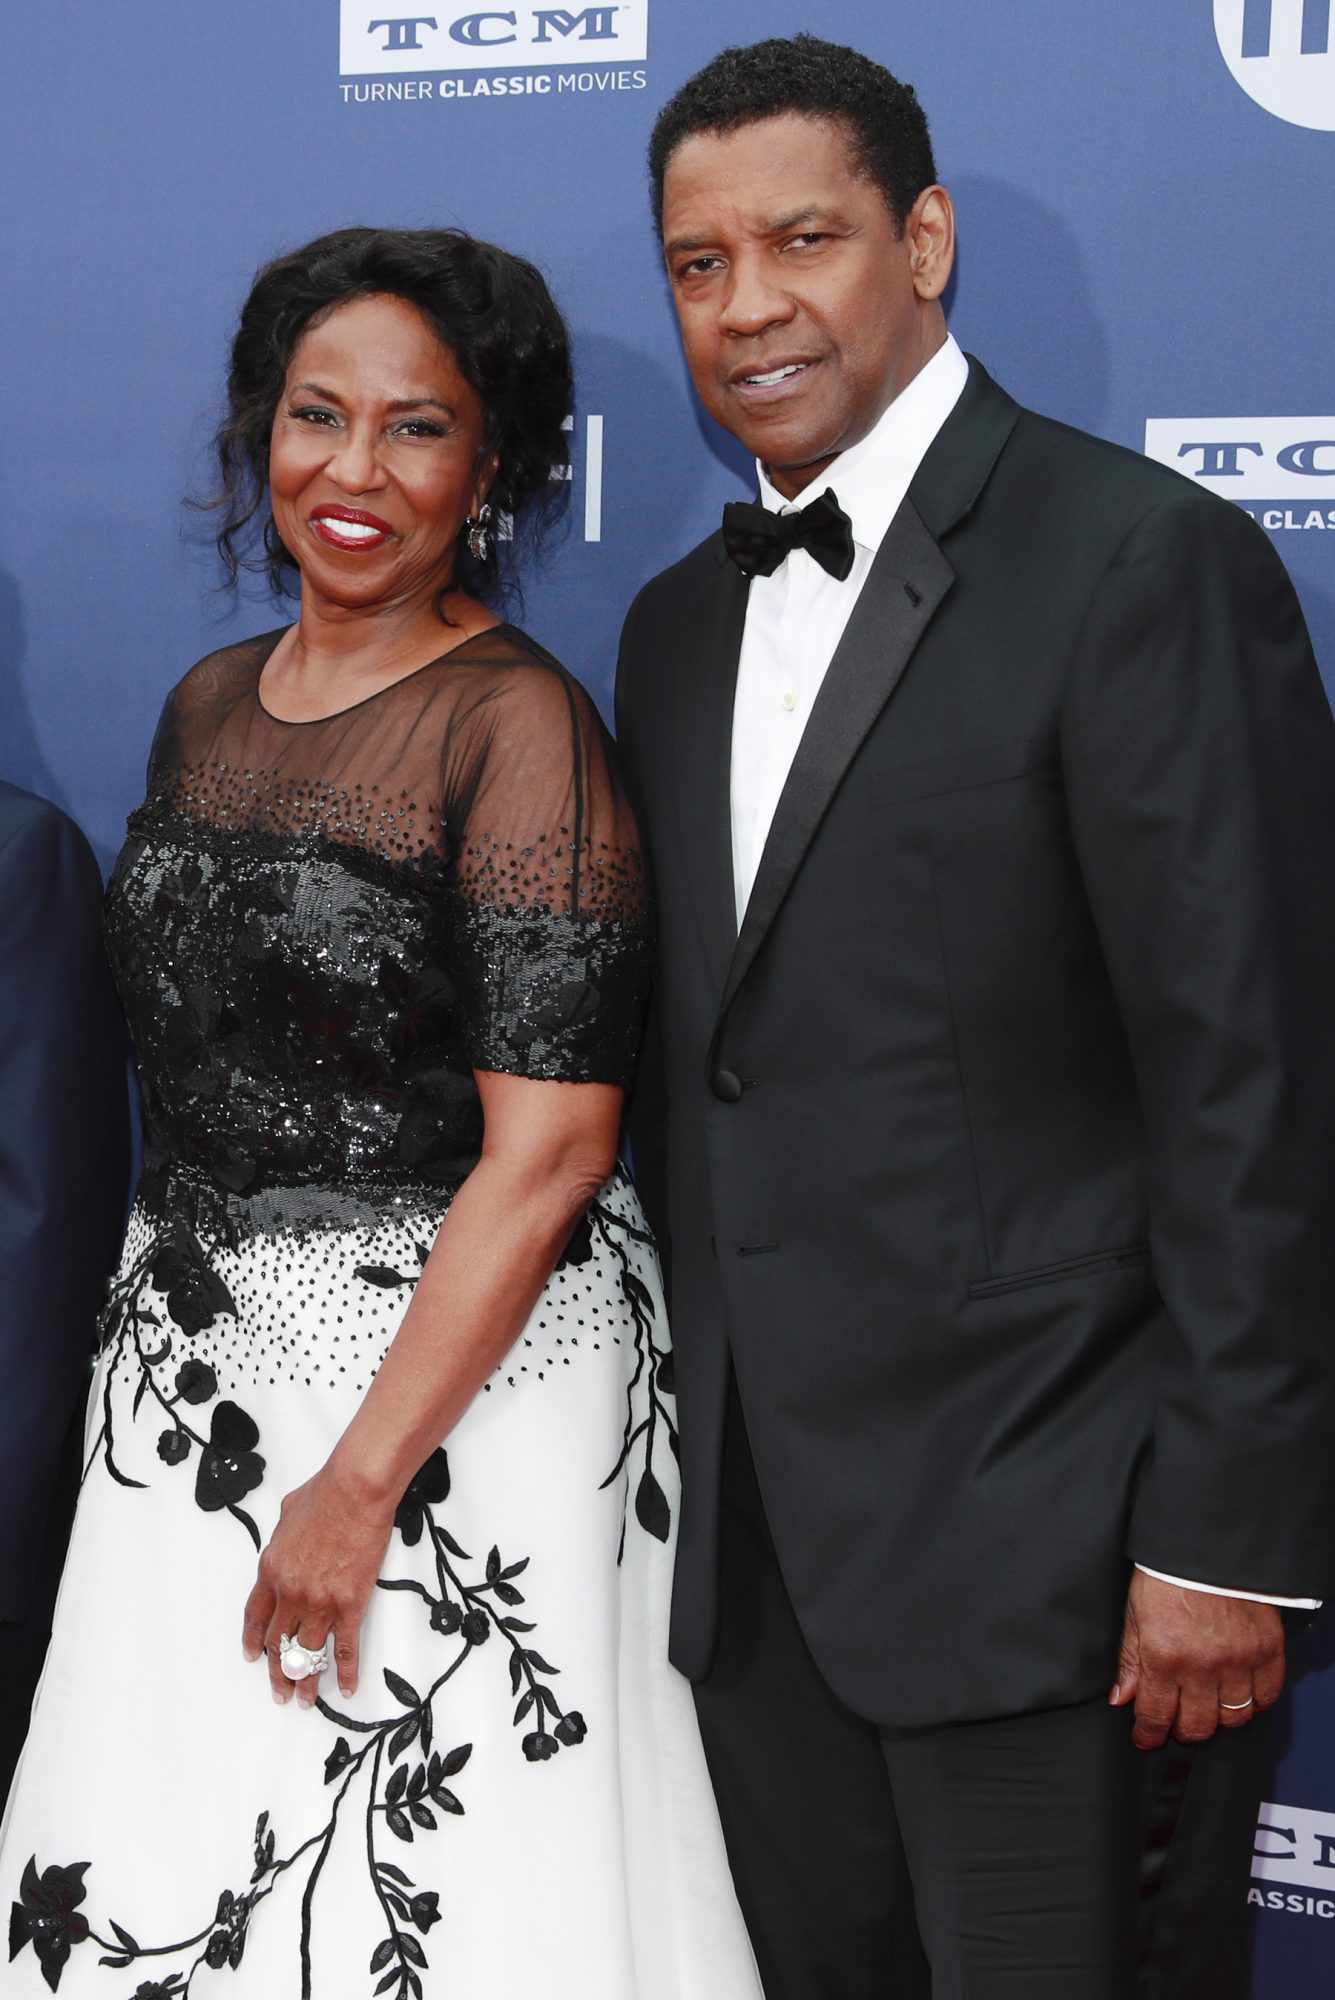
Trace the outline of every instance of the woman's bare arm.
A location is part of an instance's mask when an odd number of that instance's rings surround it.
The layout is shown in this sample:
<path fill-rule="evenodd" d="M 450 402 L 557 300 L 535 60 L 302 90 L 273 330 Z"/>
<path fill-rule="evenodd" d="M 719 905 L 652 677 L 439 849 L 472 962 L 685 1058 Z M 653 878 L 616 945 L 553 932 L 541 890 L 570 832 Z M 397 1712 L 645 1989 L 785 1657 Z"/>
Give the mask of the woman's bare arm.
<path fill-rule="evenodd" d="M 485 1124 L 482 1154 L 442 1223 L 405 1315 L 372 1385 L 324 1467 L 286 1499 L 246 1608 L 243 1644 L 249 1659 L 267 1650 L 275 1699 L 285 1702 L 294 1690 L 278 1669 L 277 1645 L 285 1632 L 316 1648 L 332 1630 L 340 1689 L 349 1695 L 357 1686 L 359 1629 L 377 1577 L 399 1500 L 413 1475 L 451 1429 L 519 1335 L 574 1226 L 614 1165 L 624 1093 L 613 1085 L 546 1082 L 476 1071 Z M 315 1700 L 317 1683 L 300 1683 L 302 1700 Z"/>

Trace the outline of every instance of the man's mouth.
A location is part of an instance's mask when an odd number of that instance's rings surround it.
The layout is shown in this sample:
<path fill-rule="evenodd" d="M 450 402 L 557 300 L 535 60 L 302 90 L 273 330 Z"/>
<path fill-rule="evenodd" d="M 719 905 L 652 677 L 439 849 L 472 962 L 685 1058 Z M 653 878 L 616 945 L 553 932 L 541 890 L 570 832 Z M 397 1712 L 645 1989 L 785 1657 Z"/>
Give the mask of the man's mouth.
<path fill-rule="evenodd" d="M 762 374 L 748 374 L 741 379 L 750 386 L 768 386 L 805 371 L 809 364 L 799 363 L 791 363 Z"/>
<path fill-rule="evenodd" d="M 770 400 L 792 394 L 819 363 L 813 358 L 796 358 L 778 361 L 767 367 L 745 367 L 734 371 L 730 378 L 730 387 L 749 402 Z"/>

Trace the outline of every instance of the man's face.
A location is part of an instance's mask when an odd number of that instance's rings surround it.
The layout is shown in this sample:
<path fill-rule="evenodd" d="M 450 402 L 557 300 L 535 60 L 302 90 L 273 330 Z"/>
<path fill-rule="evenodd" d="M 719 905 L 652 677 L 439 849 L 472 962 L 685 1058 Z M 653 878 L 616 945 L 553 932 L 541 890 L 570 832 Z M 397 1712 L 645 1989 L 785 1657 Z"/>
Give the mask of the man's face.
<path fill-rule="evenodd" d="M 665 176 L 663 210 L 664 251 L 691 375 L 706 410 L 765 464 L 782 492 L 796 494 L 838 454 L 862 438 L 941 341 L 941 322 L 935 302 L 949 272 L 950 243 L 928 247 L 930 300 L 923 296 L 923 244 L 916 210 L 900 236 L 879 186 L 857 172 L 843 125 L 797 113 L 783 113 L 722 134 L 693 134 L 672 153 Z"/>

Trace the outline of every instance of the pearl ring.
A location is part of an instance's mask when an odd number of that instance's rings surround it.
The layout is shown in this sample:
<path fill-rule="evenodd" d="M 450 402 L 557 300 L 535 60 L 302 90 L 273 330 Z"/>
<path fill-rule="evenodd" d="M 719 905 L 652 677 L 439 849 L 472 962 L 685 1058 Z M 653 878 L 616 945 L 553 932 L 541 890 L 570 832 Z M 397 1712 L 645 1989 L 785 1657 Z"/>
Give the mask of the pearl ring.
<path fill-rule="evenodd" d="M 327 1645 L 315 1650 L 306 1648 L 294 1637 L 286 1634 L 281 1636 L 279 1661 L 280 1669 L 284 1676 L 294 1682 L 317 1676 L 322 1673 L 328 1664 Z"/>

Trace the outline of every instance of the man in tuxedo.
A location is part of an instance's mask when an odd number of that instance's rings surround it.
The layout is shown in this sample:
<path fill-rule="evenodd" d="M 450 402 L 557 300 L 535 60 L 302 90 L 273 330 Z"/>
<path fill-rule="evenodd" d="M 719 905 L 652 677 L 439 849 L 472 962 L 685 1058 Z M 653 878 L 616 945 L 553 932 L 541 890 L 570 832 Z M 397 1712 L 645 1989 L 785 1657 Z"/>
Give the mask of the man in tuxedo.
<path fill-rule="evenodd" d="M 82 1408 L 103 1285 L 114 1262 L 124 1215 L 130 1165 L 124 1031 L 100 940 L 101 883 L 93 854 L 75 824 L 48 802 L 0 781 L 0 1347 L 0 1801 L 6 1795 L 22 1742 L 45 1647 L 78 1475 Z"/>
<path fill-rule="evenodd" d="M 1148 1813 L 1159 1889 L 1141 1992 L 1222 2000 L 1241 1989 L 1245 1884 L 1266 1712 L 1281 1695 L 1285 1604 L 1312 1606 L 1335 1582 L 1330 1520 L 1335 962 L 1327 910 L 1335 860 L 1335 733 L 1292 587 L 1265 536 L 1241 513 L 1168 470 L 1022 409 L 949 337 L 940 303 L 953 265 L 954 219 L 915 94 L 865 57 L 806 36 L 724 52 L 667 104 L 649 149 L 657 219 L 687 360 L 703 406 L 756 457 L 760 499 L 641 591 L 626 621 L 618 680 L 619 736 L 657 877 L 661 966 L 633 1133 L 642 1188 L 670 1269 L 685 1491 L 673 1612 L 673 1659 L 692 1680 L 736 1878 L 770 2000 L 927 1995 L 949 2000 L 1113 2000 L 1136 1990 L 1138 1868 Z"/>

